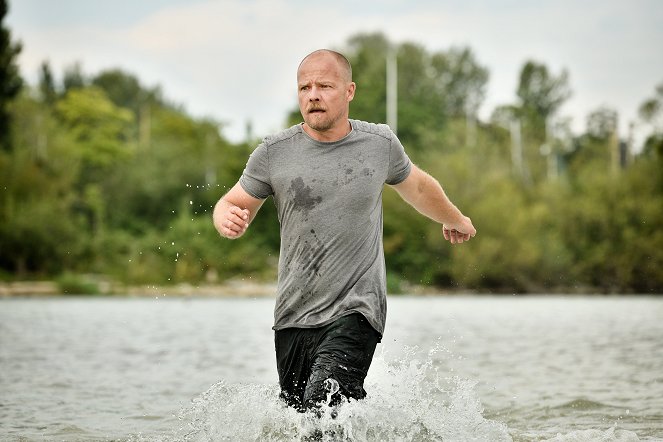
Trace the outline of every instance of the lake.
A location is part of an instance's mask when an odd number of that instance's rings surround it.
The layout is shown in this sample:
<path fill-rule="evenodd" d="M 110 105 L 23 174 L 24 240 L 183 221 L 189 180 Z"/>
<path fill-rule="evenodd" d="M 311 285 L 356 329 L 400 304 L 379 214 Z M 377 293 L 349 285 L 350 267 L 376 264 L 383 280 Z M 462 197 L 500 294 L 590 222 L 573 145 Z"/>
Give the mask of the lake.
<path fill-rule="evenodd" d="M 170 298 L 163 296 L 152 298 L 90 297 L 0 299 L 0 439 L 12 441 L 285 441 L 302 440 L 316 428 L 322 429 L 322 441 L 663 441 L 663 297 L 502 296 L 390 297 L 387 327 L 366 381 L 367 399 L 344 404 L 334 419 L 326 412 L 319 420 L 286 408 L 279 401 L 271 325 L 273 298 Z"/>

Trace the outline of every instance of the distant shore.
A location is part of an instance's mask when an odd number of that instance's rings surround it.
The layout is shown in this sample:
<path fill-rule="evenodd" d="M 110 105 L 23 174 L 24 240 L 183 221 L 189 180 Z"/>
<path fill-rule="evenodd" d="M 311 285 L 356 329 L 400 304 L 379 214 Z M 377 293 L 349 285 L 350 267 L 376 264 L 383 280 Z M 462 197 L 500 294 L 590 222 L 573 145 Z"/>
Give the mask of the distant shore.
<path fill-rule="evenodd" d="M 261 282 L 244 279 L 236 279 L 213 284 L 205 283 L 199 284 L 183 283 L 163 286 L 154 284 L 136 285 L 125 285 L 114 283 L 101 283 L 99 292 L 93 295 L 100 296 L 117 296 L 158 297 L 162 296 L 185 297 L 275 297 L 278 285 L 274 282 Z M 92 295 L 93 293 L 79 293 L 63 291 L 62 287 L 55 281 L 16 281 L 12 282 L 0 282 L 0 298 L 14 297 L 47 296 L 71 296 Z M 422 286 L 408 286 L 406 293 L 420 295 L 437 295 L 457 293 L 462 292 Z M 467 291 L 461 293 L 473 293 Z"/>
<path fill-rule="evenodd" d="M 98 280 L 95 285 L 99 290 L 95 293 L 73 290 L 67 291 L 56 281 L 24 281 L 0 282 L 0 298 L 42 296 L 81 296 L 85 295 L 112 296 L 159 297 L 163 296 L 184 297 L 190 296 L 201 297 L 220 297 L 265 298 L 276 296 L 277 286 L 275 282 L 263 282 L 242 278 L 212 284 L 208 283 L 195 284 L 185 283 L 166 285 L 149 284 L 139 285 L 127 285 Z M 418 286 L 407 285 L 403 292 L 412 295 L 425 295 L 432 296 L 462 294 L 479 294 L 470 290 L 450 289 L 443 289 L 438 287 Z"/>
<path fill-rule="evenodd" d="M 0 298 L 13 297 L 48 296 L 78 296 L 82 295 L 113 296 L 156 297 L 165 296 L 184 297 L 188 296 L 205 297 L 273 297 L 276 292 L 276 284 L 250 281 L 233 280 L 218 284 L 201 284 L 197 285 L 185 283 L 165 286 L 147 284 L 139 285 L 102 284 L 98 293 L 79 293 L 63 291 L 62 287 L 55 281 L 26 281 L 0 282 Z"/>
<path fill-rule="evenodd" d="M 169 296 L 174 297 L 203 297 L 218 298 L 229 297 L 252 298 L 264 298 L 275 297 L 277 286 L 276 282 L 264 282 L 256 281 L 249 279 L 235 279 L 213 284 L 207 283 L 196 284 L 188 283 L 182 283 L 170 285 L 127 285 L 116 283 L 101 282 L 98 286 L 99 290 L 95 293 L 74 290 L 68 291 L 55 281 L 22 281 L 0 282 L 0 298 L 21 297 L 80 296 L 92 295 L 96 296 L 161 297 Z M 546 294 L 555 295 L 569 295 L 573 296 L 584 295 L 637 295 L 632 293 L 613 293 L 590 287 L 580 287 L 548 289 L 532 292 L 523 292 L 503 290 L 499 291 L 482 291 L 424 286 L 408 285 L 403 288 L 403 293 L 389 293 L 393 295 L 403 294 L 428 296 L 469 295 L 498 295 L 502 296 L 517 295 L 521 296 Z M 644 293 L 639 295 L 655 296 L 661 293 Z"/>

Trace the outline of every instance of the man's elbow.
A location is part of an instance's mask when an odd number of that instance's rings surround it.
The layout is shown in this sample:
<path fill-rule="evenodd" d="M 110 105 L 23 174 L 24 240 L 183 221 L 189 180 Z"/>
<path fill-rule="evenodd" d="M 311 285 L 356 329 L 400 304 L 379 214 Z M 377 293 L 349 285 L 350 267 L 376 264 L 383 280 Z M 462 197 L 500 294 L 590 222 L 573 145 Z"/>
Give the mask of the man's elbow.
<path fill-rule="evenodd" d="M 429 175 L 424 172 L 422 172 L 416 184 L 416 191 L 417 195 L 420 195 L 425 193 L 427 188 L 428 188 L 429 184 L 432 179 Z"/>

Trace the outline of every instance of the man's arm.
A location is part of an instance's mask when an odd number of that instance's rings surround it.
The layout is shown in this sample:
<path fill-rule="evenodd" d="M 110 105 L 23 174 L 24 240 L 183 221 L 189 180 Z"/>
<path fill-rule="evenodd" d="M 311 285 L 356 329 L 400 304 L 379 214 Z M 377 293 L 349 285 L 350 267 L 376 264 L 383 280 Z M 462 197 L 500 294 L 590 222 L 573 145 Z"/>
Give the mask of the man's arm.
<path fill-rule="evenodd" d="M 437 180 L 413 164 L 411 171 L 406 179 L 393 187 L 405 201 L 411 205 L 418 211 L 429 218 L 443 225 L 443 232 L 444 238 L 454 244 L 467 241 L 476 235 L 476 231 L 470 219 L 462 214 L 460 210 L 451 202 Z"/>
<path fill-rule="evenodd" d="M 213 223 L 220 235 L 229 239 L 235 239 L 242 236 L 265 200 L 256 198 L 250 195 L 237 183 L 231 190 L 221 197 L 215 206 L 213 214 Z"/>

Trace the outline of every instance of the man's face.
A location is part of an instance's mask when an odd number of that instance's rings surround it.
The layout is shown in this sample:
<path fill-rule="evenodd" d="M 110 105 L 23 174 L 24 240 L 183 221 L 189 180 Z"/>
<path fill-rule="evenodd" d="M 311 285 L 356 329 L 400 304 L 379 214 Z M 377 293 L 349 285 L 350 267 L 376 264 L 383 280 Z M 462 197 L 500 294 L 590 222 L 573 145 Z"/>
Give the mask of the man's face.
<path fill-rule="evenodd" d="M 298 71 L 298 94 L 300 111 L 306 124 L 317 132 L 326 132 L 338 128 L 347 123 L 349 108 L 349 102 L 354 98 L 355 84 L 351 82 L 335 58 L 329 54 L 322 53 L 309 56 L 301 65 Z"/>

